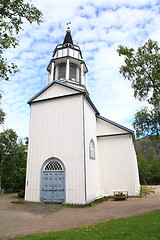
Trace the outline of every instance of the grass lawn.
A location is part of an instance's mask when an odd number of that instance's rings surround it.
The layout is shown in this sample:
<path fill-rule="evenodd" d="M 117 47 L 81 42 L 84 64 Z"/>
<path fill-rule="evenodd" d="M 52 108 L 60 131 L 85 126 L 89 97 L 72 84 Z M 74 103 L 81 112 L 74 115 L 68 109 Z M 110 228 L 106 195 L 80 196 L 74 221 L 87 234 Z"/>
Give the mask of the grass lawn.
<path fill-rule="evenodd" d="M 117 219 L 118 220 L 112 220 L 98 224 L 90 226 L 86 226 L 86 227 L 51 233 L 48 233 L 36 235 L 32 235 L 24 237 L 18 238 L 14 238 L 14 240 L 26 240 L 24 239 L 33 240 L 96 240 L 94 239 L 103 240 L 123 240 L 127 239 L 134 240 L 160 240 L 160 209 L 155 211 L 151 212 L 141 215 L 133 217 Z"/>

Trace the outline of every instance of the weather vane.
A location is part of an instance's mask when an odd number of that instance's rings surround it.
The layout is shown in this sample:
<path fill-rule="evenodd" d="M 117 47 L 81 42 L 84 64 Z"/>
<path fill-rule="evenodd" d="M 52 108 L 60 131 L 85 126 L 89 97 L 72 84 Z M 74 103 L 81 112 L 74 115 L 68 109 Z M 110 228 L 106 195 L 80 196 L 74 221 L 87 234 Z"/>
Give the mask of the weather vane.
<path fill-rule="evenodd" d="M 67 22 L 66 25 L 67 25 L 67 29 L 70 30 L 70 28 L 71 22 Z"/>

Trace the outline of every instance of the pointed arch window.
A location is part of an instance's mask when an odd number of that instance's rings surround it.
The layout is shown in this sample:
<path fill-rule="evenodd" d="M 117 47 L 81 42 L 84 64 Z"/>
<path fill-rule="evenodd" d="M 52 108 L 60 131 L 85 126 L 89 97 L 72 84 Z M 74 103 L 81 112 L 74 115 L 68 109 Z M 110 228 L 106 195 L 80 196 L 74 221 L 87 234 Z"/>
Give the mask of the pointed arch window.
<path fill-rule="evenodd" d="M 94 141 L 92 138 L 89 143 L 89 155 L 90 159 L 95 159 L 95 146 Z"/>

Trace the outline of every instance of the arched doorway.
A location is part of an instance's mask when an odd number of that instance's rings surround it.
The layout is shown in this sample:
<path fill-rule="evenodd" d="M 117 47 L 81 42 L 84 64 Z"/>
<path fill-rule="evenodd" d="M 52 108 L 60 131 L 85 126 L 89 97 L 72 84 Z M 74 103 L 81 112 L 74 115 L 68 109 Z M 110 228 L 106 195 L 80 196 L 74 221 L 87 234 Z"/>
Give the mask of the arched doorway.
<path fill-rule="evenodd" d="M 65 169 L 64 165 L 61 160 L 60 160 L 56 158 L 51 158 L 44 162 L 43 166 L 42 164 L 41 177 L 41 201 L 44 202 L 50 202 L 61 203 L 65 202 Z"/>

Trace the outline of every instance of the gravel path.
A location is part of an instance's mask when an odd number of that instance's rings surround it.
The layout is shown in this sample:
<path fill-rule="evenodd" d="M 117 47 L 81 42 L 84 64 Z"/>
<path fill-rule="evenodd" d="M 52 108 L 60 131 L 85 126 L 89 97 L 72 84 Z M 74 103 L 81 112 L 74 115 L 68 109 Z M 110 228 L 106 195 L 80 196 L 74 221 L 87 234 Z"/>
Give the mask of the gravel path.
<path fill-rule="evenodd" d="M 160 186 L 154 186 L 155 193 L 147 196 L 143 198 L 128 198 L 127 201 L 119 201 L 109 200 L 105 202 L 95 205 L 91 207 L 83 208 L 66 208 L 61 205 L 55 204 L 33 203 L 21 204 L 17 204 L 11 202 L 15 200 L 15 194 L 4 195 L 0 195 L 0 240 L 3 240 L 25 235 L 41 233 L 50 232 L 67 229 L 85 226 L 88 225 L 117 218 L 132 216 L 158 209 L 160 209 Z"/>

